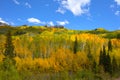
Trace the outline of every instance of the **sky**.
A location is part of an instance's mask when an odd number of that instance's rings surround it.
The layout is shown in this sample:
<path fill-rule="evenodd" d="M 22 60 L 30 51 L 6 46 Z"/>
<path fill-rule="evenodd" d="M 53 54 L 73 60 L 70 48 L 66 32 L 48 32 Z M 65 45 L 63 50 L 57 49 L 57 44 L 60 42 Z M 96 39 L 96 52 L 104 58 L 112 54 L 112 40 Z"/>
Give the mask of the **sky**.
<path fill-rule="evenodd" d="M 69 29 L 80 30 L 91 30 L 97 28 L 104 28 L 108 30 L 116 30 L 120 29 L 120 0 L 1 0 L 0 3 L 0 22 L 6 23 L 10 25 L 16 26 L 25 25 L 47 25 L 51 26 L 58 25 L 62 25 Z"/>

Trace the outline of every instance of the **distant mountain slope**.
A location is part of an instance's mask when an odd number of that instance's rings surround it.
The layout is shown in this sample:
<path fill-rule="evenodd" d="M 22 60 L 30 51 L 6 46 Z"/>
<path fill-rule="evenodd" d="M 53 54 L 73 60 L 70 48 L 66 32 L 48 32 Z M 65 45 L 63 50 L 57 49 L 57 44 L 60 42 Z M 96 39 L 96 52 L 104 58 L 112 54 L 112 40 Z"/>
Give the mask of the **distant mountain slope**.
<path fill-rule="evenodd" d="M 51 32 L 54 34 L 69 34 L 67 35 L 75 34 L 88 33 L 92 34 L 96 34 L 102 37 L 111 39 L 114 38 L 119 38 L 120 34 L 120 30 L 110 31 L 107 30 L 103 28 L 97 28 L 93 30 L 73 30 L 67 29 L 63 27 L 57 27 L 51 26 L 53 27 L 39 26 L 28 26 L 24 25 L 15 27 L 7 25 L 8 24 L 2 23 L 0 21 L 0 34 L 4 34 L 9 30 L 11 30 L 13 35 L 16 35 L 14 36 L 19 35 L 27 34 L 27 33 L 36 35 L 37 34 L 41 34 L 42 33 L 43 34 L 47 32 L 50 33 L 48 32 L 52 33 Z"/>

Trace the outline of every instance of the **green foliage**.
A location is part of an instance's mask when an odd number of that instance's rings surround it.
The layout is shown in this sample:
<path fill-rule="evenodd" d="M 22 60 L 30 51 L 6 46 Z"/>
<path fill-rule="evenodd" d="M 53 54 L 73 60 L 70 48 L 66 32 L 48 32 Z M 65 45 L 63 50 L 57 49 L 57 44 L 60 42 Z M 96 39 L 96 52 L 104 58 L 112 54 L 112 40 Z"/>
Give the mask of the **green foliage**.
<path fill-rule="evenodd" d="M 13 64 L 11 59 L 7 58 L 1 63 L 0 64 L 0 80 L 21 80 L 17 71 L 14 65 Z"/>
<path fill-rule="evenodd" d="M 76 54 L 78 49 L 78 44 L 77 37 L 76 37 L 74 42 L 74 46 L 73 50 L 74 54 Z"/>
<path fill-rule="evenodd" d="M 112 43 L 110 39 L 108 42 L 108 51 L 112 51 Z"/>
<path fill-rule="evenodd" d="M 120 33 L 117 34 L 117 39 L 120 39 Z"/>
<path fill-rule="evenodd" d="M 118 65 L 115 57 L 113 55 L 112 64 L 112 72 L 113 76 L 117 71 L 118 73 Z"/>
<path fill-rule="evenodd" d="M 20 30 L 18 30 L 14 32 L 14 35 L 21 35 L 26 34 L 26 31 Z"/>
<path fill-rule="evenodd" d="M 109 31 L 104 29 L 105 28 L 97 28 L 97 29 L 89 31 L 88 32 L 88 33 L 97 34 L 109 33 Z"/>
<path fill-rule="evenodd" d="M 105 46 L 103 46 L 103 51 L 100 51 L 100 52 L 99 65 L 103 66 L 105 72 L 107 72 L 111 74 L 112 73 L 112 69 L 111 60 L 109 53 L 107 55 L 106 52 Z"/>
<path fill-rule="evenodd" d="M 101 49 L 100 51 L 99 61 L 99 65 L 103 65 L 103 53 Z"/>
<path fill-rule="evenodd" d="M 97 73 L 97 64 L 95 60 L 94 60 L 92 64 L 92 71 L 95 73 Z"/>
<path fill-rule="evenodd" d="M 113 32 L 105 34 L 105 36 L 102 36 L 109 39 L 117 38 L 117 34 Z"/>
<path fill-rule="evenodd" d="M 10 31 L 8 31 L 8 33 L 6 35 L 6 40 L 5 47 L 5 51 L 4 55 L 10 58 L 13 58 L 15 54 L 14 53 L 14 46 L 12 42 L 12 36 Z"/>
<path fill-rule="evenodd" d="M 0 26 L 0 34 L 6 34 L 7 31 L 8 33 L 8 31 L 13 29 L 13 27 L 9 26 Z"/>
<path fill-rule="evenodd" d="M 112 32 L 106 31 L 102 29 L 98 29 L 91 31 L 85 30 L 87 31 L 74 30 L 70 30 L 63 28 L 42 27 L 36 26 L 29 26 L 23 25 L 22 27 L 18 27 L 10 28 L 11 32 L 10 33 L 6 35 L 6 41 L 3 34 L 7 32 L 3 32 L 0 36 L 1 40 L 0 41 L 0 62 L 1 67 L 0 80 L 5 80 L 5 76 L 8 75 L 13 76 L 8 79 L 9 80 L 20 80 L 18 79 L 25 80 L 40 80 L 38 79 L 45 80 L 96 80 L 110 80 L 109 76 L 112 71 L 112 74 L 120 74 L 116 71 L 120 70 L 118 68 L 118 64 L 120 64 L 119 59 L 120 58 L 119 53 L 119 47 L 120 49 L 119 43 L 119 39 L 112 39 L 108 41 L 109 40 L 103 37 L 105 37 L 109 34 L 116 34 L 111 36 L 113 36 L 113 38 L 117 38 L 116 36 L 118 32 Z M 12 63 L 12 59 L 13 57 L 16 62 L 15 64 Z M 111 59 L 111 55 L 112 57 L 114 54 L 115 58 Z M 104 48 L 100 50 L 101 46 Z M 15 53 L 15 58 L 14 56 Z"/>
<path fill-rule="evenodd" d="M 111 74 L 112 74 L 112 70 L 111 59 L 109 53 L 106 55 L 106 62 L 105 71 Z"/>

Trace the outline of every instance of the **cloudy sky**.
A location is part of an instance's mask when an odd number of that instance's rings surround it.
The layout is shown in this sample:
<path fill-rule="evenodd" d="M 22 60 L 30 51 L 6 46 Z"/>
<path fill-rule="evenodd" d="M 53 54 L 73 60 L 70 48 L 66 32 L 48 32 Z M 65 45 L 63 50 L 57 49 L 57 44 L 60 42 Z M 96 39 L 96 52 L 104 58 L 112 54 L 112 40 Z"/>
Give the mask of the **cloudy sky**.
<path fill-rule="evenodd" d="M 67 28 L 70 29 L 74 29 L 85 30 L 85 29 L 89 30 L 94 29 L 100 27 L 102 27 L 109 30 L 115 30 L 120 29 L 120 0 L 1 0 L 0 5 L 0 22 L 6 23 L 12 25 L 17 26 L 25 24 L 28 25 L 53 25 L 63 25 Z"/>

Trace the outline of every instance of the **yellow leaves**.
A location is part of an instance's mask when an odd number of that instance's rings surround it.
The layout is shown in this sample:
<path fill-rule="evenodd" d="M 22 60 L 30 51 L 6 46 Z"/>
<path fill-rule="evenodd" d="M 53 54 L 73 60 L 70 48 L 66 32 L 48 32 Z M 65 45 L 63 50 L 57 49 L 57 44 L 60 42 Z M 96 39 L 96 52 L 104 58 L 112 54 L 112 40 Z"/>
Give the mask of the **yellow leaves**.
<path fill-rule="evenodd" d="M 40 58 L 39 59 L 35 59 L 34 62 L 35 65 L 43 69 L 43 70 L 48 69 L 49 69 L 50 65 L 48 61 L 48 59 L 44 59 Z"/>
<path fill-rule="evenodd" d="M 75 35 L 72 35 L 71 38 L 72 41 L 75 41 Z"/>
<path fill-rule="evenodd" d="M 22 66 L 22 64 L 23 64 L 21 59 L 19 57 L 15 57 L 14 59 L 16 62 L 16 64 L 17 70 L 21 70 Z"/>
<path fill-rule="evenodd" d="M 30 36 L 29 41 L 32 42 L 33 40 L 32 36 L 31 38 Z"/>
<path fill-rule="evenodd" d="M 93 34 L 83 33 L 81 34 L 79 34 L 71 35 L 71 38 L 69 38 L 73 41 L 75 41 L 76 36 L 78 41 L 86 42 L 87 40 L 91 41 L 95 41 L 104 42 L 103 38 L 101 38 L 98 36 Z"/>
<path fill-rule="evenodd" d="M 42 48 L 41 51 L 43 55 L 45 55 L 47 50 L 45 46 L 40 47 Z"/>
<path fill-rule="evenodd" d="M 112 40 L 113 47 L 118 48 L 120 48 L 120 40 L 118 39 L 112 39 L 111 42 Z"/>
<path fill-rule="evenodd" d="M 60 71 L 61 70 L 59 64 L 59 62 L 54 58 L 56 57 L 52 57 L 49 59 L 50 69 L 56 72 Z"/>
<path fill-rule="evenodd" d="M 54 54 L 53 52 L 49 60 L 50 65 L 53 70 L 57 72 L 60 71 L 68 70 L 68 67 L 70 69 L 71 68 L 72 60 L 72 56 L 70 52 L 71 51 L 67 51 L 69 50 L 63 48 L 59 48 Z"/>
<path fill-rule="evenodd" d="M 19 41 L 17 40 L 19 40 L 21 39 L 17 36 L 16 35 L 15 40 Z"/>
<path fill-rule="evenodd" d="M 86 54 L 82 52 L 78 52 L 77 54 L 74 54 L 73 63 L 73 69 L 74 71 L 79 70 L 86 68 L 86 65 L 88 65 L 88 59 Z"/>
<path fill-rule="evenodd" d="M 88 63 L 87 62 L 87 58 L 88 60 L 86 53 L 80 52 L 79 52 L 75 55 L 75 59 L 79 62 L 80 62 L 81 65 L 84 64 Z"/>
<path fill-rule="evenodd" d="M 33 56 L 32 55 L 32 54 L 30 50 L 28 50 L 28 48 L 23 47 L 25 48 L 20 47 L 22 48 L 17 48 L 15 49 L 16 55 L 22 57 L 22 58 L 27 57 Z"/>
<path fill-rule="evenodd" d="M 113 50 L 111 53 L 110 53 L 112 57 L 114 56 L 119 63 L 120 61 L 120 48 L 118 49 Z"/>
<path fill-rule="evenodd" d="M 20 29 L 25 29 L 29 27 L 27 26 L 24 26 L 20 27 Z"/>
<path fill-rule="evenodd" d="M 49 31 L 45 31 L 43 32 L 42 32 L 40 36 L 52 36 L 53 34 L 54 33 Z"/>
<path fill-rule="evenodd" d="M 57 34 L 54 34 L 54 32 L 55 31 L 57 33 L 55 28 L 54 31 L 45 31 L 43 33 L 35 35 L 35 36 L 26 35 L 18 36 L 14 36 L 14 41 L 16 57 L 15 56 L 16 66 L 18 70 L 30 70 L 47 71 L 54 71 L 56 72 L 68 70 L 68 71 L 71 70 L 75 71 L 80 70 L 86 68 L 86 65 L 87 67 L 89 63 L 88 59 L 87 54 L 89 51 L 89 49 L 94 58 L 97 63 L 99 62 L 99 56 L 100 50 L 103 45 L 103 44 L 107 45 L 107 39 L 99 37 L 98 35 L 91 34 L 85 33 L 81 34 L 77 34 L 71 35 L 73 34 L 68 35 L 67 33 Z M 117 60 L 119 60 L 120 58 L 120 53 L 119 55 L 120 49 L 120 41 L 116 39 L 112 39 L 112 43 L 114 48 L 113 52 L 111 54 L 116 56 Z M 77 37 L 78 43 L 78 50 L 77 54 L 73 54 L 73 45 L 76 37 Z M 3 42 L 0 42 L 1 43 L 2 43 L 0 47 L 0 53 L 2 53 L 4 48 L 3 40 L 2 40 Z M 0 55 L 0 60 L 1 62 L 4 56 L 2 55 Z M 70 33 L 74 33 L 72 30 Z M 33 56 L 34 58 L 34 59 L 32 58 Z M 61 32 L 63 31 L 58 31 Z M 115 49 L 116 48 L 118 49 Z"/>
<path fill-rule="evenodd" d="M 30 69 L 34 69 L 34 65 L 33 60 L 31 57 L 23 58 L 16 57 L 14 58 L 16 62 L 16 66 L 18 70 L 25 70 Z"/>
<path fill-rule="evenodd" d="M 32 54 L 30 50 L 28 49 L 27 45 L 24 44 L 29 44 L 28 43 L 30 42 L 26 43 L 22 43 L 22 42 L 19 37 L 17 37 L 14 39 L 15 53 L 16 55 L 23 58 L 24 57 L 28 57 L 32 56 Z M 30 39 L 32 42 L 32 37 Z M 22 46 L 24 45 L 25 45 L 26 46 Z"/>
<path fill-rule="evenodd" d="M 6 57 L 2 54 L 0 54 L 0 62 L 2 62 L 4 57 Z"/>

